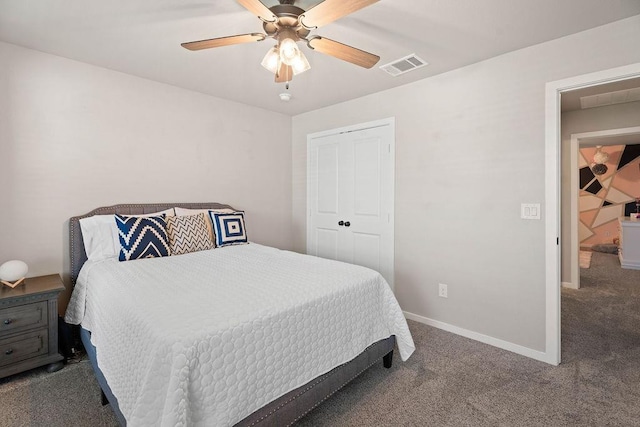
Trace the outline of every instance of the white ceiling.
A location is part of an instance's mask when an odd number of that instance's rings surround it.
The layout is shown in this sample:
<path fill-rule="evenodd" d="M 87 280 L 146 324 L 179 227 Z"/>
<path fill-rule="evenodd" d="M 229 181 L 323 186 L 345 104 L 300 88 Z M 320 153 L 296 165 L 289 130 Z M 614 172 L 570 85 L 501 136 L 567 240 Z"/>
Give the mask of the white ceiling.
<path fill-rule="evenodd" d="M 263 31 L 259 20 L 233 0 L 0 0 L 0 40 L 26 47 L 286 114 L 294 115 L 408 83 L 511 51 L 640 14 L 640 0 L 384 0 L 312 32 L 379 55 L 382 65 L 414 52 L 431 65 L 394 78 L 375 67 L 370 71 L 302 47 L 313 69 L 293 78 L 290 90 L 293 97 L 289 103 L 281 102 L 277 96 L 285 86 L 273 83 L 273 76 L 260 66 L 260 62 L 273 40 L 193 52 L 182 49 L 181 42 Z M 306 9 L 319 0 L 301 0 L 297 5 Z M 263 0 L 268 7 L 276 4 L 276 0 Z"/>
<path fill-rule="evenodd" d="M 637 134 L 633 134 L 614 136 L 609 136 L 580 140 L 579 144 L 581 148 L 588 147 L 594 147 L 600 145 L 604 146 L 617 145 L 627 145 L 640 144 L 640 133 L 635 133 Z"/>
<path fill-rule="evenodd" d="M 630 78 L 600 85 L 592 86 L 563 93 L 561 96 L 561 111 L 565 112 L 583 109 L 582 108 L 580 99 L 584 97 L 620 91 L 640 88 L 640 78 Z"/>

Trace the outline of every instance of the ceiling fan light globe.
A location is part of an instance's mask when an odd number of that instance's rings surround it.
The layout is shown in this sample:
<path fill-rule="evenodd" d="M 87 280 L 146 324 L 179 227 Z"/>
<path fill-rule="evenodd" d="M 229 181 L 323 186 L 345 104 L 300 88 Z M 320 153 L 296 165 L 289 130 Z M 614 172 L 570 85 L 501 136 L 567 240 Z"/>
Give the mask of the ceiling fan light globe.
<path fill-rule="evenodd" d="M 280 43 L 280 58 L 284 63 L 288 65 L 292 65 L 295 60 L 298 56 L 300 51 L 295 41 L 289 38 L 284 38 Z"/>
<path fill-rule="evenodd" d="M 279 67 L 279 62 L 280 58 L 279 53 L 277 47 L 273 47 L 273 48 L 269 50 L 263 59 L 261 65 L 266 69 L 272 73 L 276 73 Z"/>
<path fill-rule="evenodd" d="M 295 58 L 291 65 L 293 72 L 294 75 L 297 75 L 306 71 L 310 69 L 311 68 L 309 63 L 302 51 L 299 51 L 299 55 Z"/>

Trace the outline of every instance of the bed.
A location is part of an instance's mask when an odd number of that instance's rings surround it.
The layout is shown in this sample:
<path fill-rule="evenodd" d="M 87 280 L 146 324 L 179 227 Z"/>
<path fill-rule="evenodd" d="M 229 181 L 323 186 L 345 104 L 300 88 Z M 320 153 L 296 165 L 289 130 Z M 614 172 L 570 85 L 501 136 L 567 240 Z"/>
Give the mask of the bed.
<path fill-rule="evenodd" d="M 387 284 L 378 273 L 365 268 L 276 249 L 252 243 L 163 258 L 122 262 L 115 260 L 87 261 L 79 221 L 90 216 L 117 214 L 128 215 L 158 212 L 178 206 L 189 209 L 234 209 L 228 205 L 215 203 L 121 205 L 99 208 L 70 220 L 71 278 L 74 289 L 67 316 L 70 323 L 81 323 L 81 336 L 102 391 L 103 403 L 110 403 L 121 425 L 291 425 L 380 359 L 385 367 L 390 367 L 396 344 L 404 361 L 412 354 L 414 346 L 404 318 Z"/>

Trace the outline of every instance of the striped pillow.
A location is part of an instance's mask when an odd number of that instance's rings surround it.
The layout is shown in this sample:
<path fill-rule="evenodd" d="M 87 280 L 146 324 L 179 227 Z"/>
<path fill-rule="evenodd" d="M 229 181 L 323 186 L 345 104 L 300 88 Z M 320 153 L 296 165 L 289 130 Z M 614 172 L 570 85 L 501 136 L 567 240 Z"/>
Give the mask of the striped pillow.
<path fill-rule="evenodd" d="M 209 212 L 224 213 L 233 213 L 235 210 L 226 208 L 218 209 L 196 209 L 184 208 L 176 206 L 174 209 L 175 215 L 180 216 L 196 215 L 200 213 L 204 213 L 206 218 L 207 227 L 212 241 L 215 241 L 215 235 L 211 221 L 209 219 Z"/>
<path fill-rule="evenodd" d="M 209 214 L 215 231 L 216 246 L 221 247 L 229 245 L 244 244 L 248 243 L 245 226 L 244 216 L 244 212 L 240 211 L 232 213 L 216 213 L 210 210 Z"/>
<path fill-rule="evenodd" d="M 170 252 L 166 231 L 166 223 L 164 214 L 156 217 L 142 217 L 126 216 L 115 214 L 115 219 L 118 230 L 119 239 L 121 248 L 119 255 L 119 261 L 125 261 L 146 258 L 151 258 L 168 256 Z"/>
<path fill-rule="evenodd" d="M 179 216 L 171 217 L 167 218 L 167 231 L 172 255 L 177 255 L 204 250 L 213 249 L 215 246 L 210 234 L 207 224 L 208 220 L 203 212 L 197 215 Z"/>

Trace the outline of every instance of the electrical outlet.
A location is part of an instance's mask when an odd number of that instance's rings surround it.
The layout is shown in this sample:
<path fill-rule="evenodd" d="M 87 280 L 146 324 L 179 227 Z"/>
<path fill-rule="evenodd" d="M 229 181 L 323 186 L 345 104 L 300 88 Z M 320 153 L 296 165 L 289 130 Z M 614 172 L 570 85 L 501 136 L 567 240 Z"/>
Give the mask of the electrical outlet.
<path fill-rule="evenodd" d="M 446 284 L 439 284 L 439 289 L 438 293 L 439 297 L 448 298 L 448 289 Z"/>

